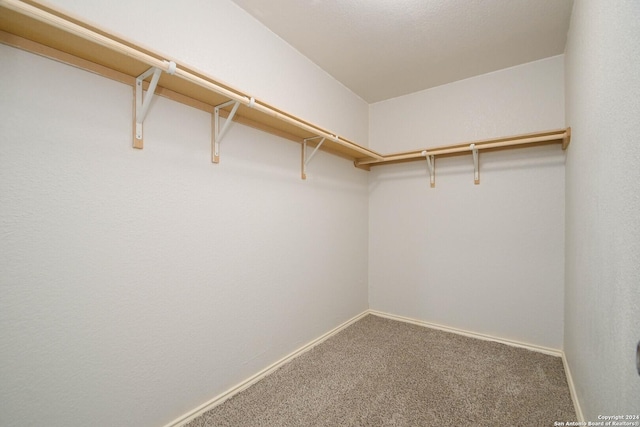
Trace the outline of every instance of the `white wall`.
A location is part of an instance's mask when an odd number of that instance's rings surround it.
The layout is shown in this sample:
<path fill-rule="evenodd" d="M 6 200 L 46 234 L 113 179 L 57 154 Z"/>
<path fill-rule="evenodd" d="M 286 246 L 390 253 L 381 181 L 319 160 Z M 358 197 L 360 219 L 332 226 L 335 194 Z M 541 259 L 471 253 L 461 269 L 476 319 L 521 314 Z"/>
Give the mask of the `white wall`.
<path fill-rule="evenodd" d="M 640 24 L 640 3 L 631 0 L 612 2 L 601 0 L 575 1 L 566 50 L 566 123 L 573 128 L 573 141 L 567 157 L 566 176 L 566 270 L 565 351 L 585 419 L 596 421 L 599 415 L 640 414 L 640 378 L 635 366 L 636 345 L 640 339 L 640 214 Z"/>
<path fill-rule="evenodd" d="M 367 174 L 341 158 L 320 153 L 310 165 L 306 182 L 299 179 L 300 145 L 234 124 L 223 142 L 221 164 L 210 163 L 210 115 L 161 98 L 155 99 L 145 124 L 145 149 L 131 149 L 131 88 L 88 73 L 1 45 L 0 60 L 4 67 L 0 87 L 0 356 L 0 426 L 165 425 L 367 308 Z M 333 98 L 344 101 L 337 113 L 334 105 L 313 104 L 319 114 L 348 134 L 366 134 L 366 122 L 359 119 L 360 100 L 333 81 L 315 82 L 312 65 L 281 46 L 292 58 L 284 58 L 271 76 L 280 85 L 284 73 L 296 76 L 299 91 L 280 94 L 295 104 L 303 91 L 317 84 L 333 87 Z M 186 52 L 216 49 L 224 38 L 242 52 L 278 49 L 279 40 L 235 38 L 209 28 L 209 37 L 190 45 Z M 77 2 L 98 18 L 140 7 L 143 2 L 109 3 Z M 235 11 L 227 19 L 245 21 L 243 34 L 265 32 L 225 2 L 213 2 L 223 10 Z M 167 16 L 185 14 L 186 5 L 173 2 L 151 12 Z M 144 23 L 145 34 L 165 35 L 166 23 L 154 20 Z M 193 2 L 193 17 L 211 12 L 209 2 Z M 271 91 L 260 77 L 254 87 Z M 173 24 L 188 26 L 184 15 Z M 212 19 L 224 22 L 225 17 L 213 14 Z M 181 59 L 180 45 L 172 54 Z"/>
<path fill-rule="evenodd" d="M 436 160 L 436 188 L 430 188 L 425 163 L 411 163 L 373 168 L 370 177 L 369 303 L 373 309 L 457 328 L 556 349 L 562 348 L 563 317 L 564 233 L 564 154 L 558 145 L 480 154 L 480 185 L 473 185 L 473 167 L 470 155 Z M 564 127 L 563 80 L 563 56 L 558 56 L 450 84 L 372 105 L 370 109 L 370 140 L 372 149 L 390 152 Z"/>

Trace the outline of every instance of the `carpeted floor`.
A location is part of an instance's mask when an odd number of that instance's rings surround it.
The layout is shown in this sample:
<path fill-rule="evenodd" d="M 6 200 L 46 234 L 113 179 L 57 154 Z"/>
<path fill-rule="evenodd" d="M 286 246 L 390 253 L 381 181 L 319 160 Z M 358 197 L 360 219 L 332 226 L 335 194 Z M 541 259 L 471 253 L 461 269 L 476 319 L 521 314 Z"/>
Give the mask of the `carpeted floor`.
<path fill-rule="evenodd" d="M 575 421 L 575 414 L 560 358 L 492 342 L 480 340 L 369 315 L 290 362 L 259 382 L 189 423 L 187 427 L 250 426 L 532 426 L 552 426 L 555 421 Z"/>

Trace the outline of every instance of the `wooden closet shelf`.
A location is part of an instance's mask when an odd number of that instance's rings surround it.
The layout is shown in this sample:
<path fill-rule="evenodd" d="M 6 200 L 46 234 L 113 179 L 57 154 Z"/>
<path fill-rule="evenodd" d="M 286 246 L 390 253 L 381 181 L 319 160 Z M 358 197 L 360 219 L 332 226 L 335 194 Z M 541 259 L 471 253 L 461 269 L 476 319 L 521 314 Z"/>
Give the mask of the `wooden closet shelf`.
<path fill-rule="evenodd" d="M 241 103 L 233 120 L 300 143 L 307 138 L 322 136 L 326 138 L 321 149 L 352 160 L 383 159 L 382 155 L 312 123 L 283 111 L 244 93 L 199 71 L 174 61 L 177 67 L 174 75 L 167 73 L 171 59 L 106 32 L 34 1 L 0 0 L 0 42 L 96 73 L 109 78 L 134 86 L 135 78 L 154 66 L 164 71 L 160 77 L 156 94 L 211 112 L 215 106 L 233 100 Z M 220 114 L 225 118 L 230 108 Z"/>
<path fill-rule="evenodd" d="M 563 150 L 567 148 L 570 137 L 570 129 L 564 129 L 474 142 L 384 155 L 355 143 L 328 130 L 269 105 L 199 71 L 79 20 L 33 0 L 0 0 L 0 42 L 27 51 L 98 74 L 105 77 L 136 87 L 136 79 L 148 70 L 157 70 L 157 87 L 152 91 L 154 83 L 143 80 L 139 86 L 154 94 L 227 118 L 231 115 L 233 121 L 259 129 L 302 144 L 301 170 L 304 179 L 306 166 L 315 152 L 307 160 L 306 155 L 307 144 L 333 154 L 352 160 L 356 167 L 367 170 L 372 166 L 411 161 L 432 159 L 436 156 L 447 156 L 471 153 L 470 144 L 475 144 L 476 149 L 489 150 L 548 143 L 561 143 Z M 134 148 L 142 148 L 142 124 L 146 110 L 140 102 L 134 109 Z M 214 144 L 219 143 L 224 135 L 216 125 L 212 132 L 212 161 L 217 162 L 217 151 L 214 156 Z M 216 107 L 229 102 L 216 113 Z M 237 101 L 235 116 L 232 110 Z M 135 135 L 137 127 L 140 135 Z"/>
<path fill-rule="evenodd" d="M 355 162 L 359 166 L 373 166 L 414 161 L 424 161 L 427 156 L 444 157 L 471 154 L 473 145 L 477 150 L 490 151 L 550 144 L 561 144 L 564 151 L 570 144 L 571 128 L 561 129 L 503 137 L 435 147 L 396 153 L 385 155 L 383 160 L 359 160 Z"/>

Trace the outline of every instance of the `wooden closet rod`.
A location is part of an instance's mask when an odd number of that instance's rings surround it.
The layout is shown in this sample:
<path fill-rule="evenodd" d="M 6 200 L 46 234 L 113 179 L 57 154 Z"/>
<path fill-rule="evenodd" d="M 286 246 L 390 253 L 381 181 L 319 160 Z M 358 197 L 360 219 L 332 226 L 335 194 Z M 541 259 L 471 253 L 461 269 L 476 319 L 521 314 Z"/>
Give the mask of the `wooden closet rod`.
<path fill-rule="evenodd" d="M 477 150 L 505 148 L 546 143 L 561 143 L 563 151 L 568 147 L 570 140 L 571 128 L 550 131 L 484 140 L 425 149 L 386 155 L 382 161 L 376 160 L 366 160 L 356 161 L 356 166 L 373 166 L 408 161 L 418 161 L 425 160 L 425 156 L 441 157 L 468 153 L 472 153 L 472 144 Z"/>
<path fill-rule="evenodd" d="M 61 30 L 102 46 L 165 72 L 170 72 L 171 66 L 169 62 L 151 55 L 133 47 L 120 42 L 37 7 L 18 0 L 0 0 L 0 6 L 4 7 Z M 201 87 L 217 93 L 270 116 L 318 136 L 324 137 L 340 145 L 355 151 L 365 157 L 370 157 L 380 160 L 384 159 L 382 155 L 346 140 L 331 132 L 327 131 L 301 119 L 283 112 L 238 91 L 225 84 L 224 87 L 208 79 L 199 76 L 176 65 L 175 70 L 171 70 L 172 74 Z"/>
<path fill-rule="evenodd" d="M 431 174 L 431 185 L 434 185 L 435 158 L 439 157 L 472 154 L 474 160 L 475 184 L 479 183 L 478 173 L 478 154 L 480 150 L 503 149 L 551 143 L 561 143 L 563 151 L 569 144 L 571 135 L 570 128 L 430 148 L 383 155 L 247 95 L 227 84 L 187 67 L 165 59 L 162 55 L 136 45 L 42 4 L 35 0 L 0 0 L 0 42 L 45 56 L 135 86 L 136 104 L 134 110 L 135 126 L 141 126 L 146 110 L 144 102 L 139 108 L 137 97 L 142 97 L 143 87 L 157 87 L 160 94 L 174 100 L 257 128 L 300 143 L 302 147 L 302 175 L 304 179 L 306 165 L 311 159 L 305 159 L 306 143 L 322 138 L 315 147 L 351 159 L 356 167 L 367 170 L 373 166 L 412 161 L 426 161 Z M 224 132 L 218 134 L 216 129 L 213 144 L 218 144 Z M 154 69 L 151 83 L 147 83 L 144 78 Z M 138 145 L 134 142 L 134 148 L 142 148 L 142 144 Z M 232 110 L 229 104 L 235 104 Z"/>

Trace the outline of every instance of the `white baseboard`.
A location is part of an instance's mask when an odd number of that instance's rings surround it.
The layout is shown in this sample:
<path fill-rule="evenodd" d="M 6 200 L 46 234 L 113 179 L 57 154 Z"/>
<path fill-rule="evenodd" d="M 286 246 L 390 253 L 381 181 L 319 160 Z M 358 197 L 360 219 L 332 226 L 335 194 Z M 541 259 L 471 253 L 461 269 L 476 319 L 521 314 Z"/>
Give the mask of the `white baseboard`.
<path fill-rule="evenodd" d="M 369 309 L 356 316 L 303 346 L 235 386 L 176 419 L 164 427 L 180 427 L 244 390 L 270 374 L 280 367 L 324 341 L 369 314 L 381 317 L 461 335 L 478 339 L 497 342 L 538 352 L 562 358 L 563 363 L 574 407 L 576 411 L 577 421 L 583 422 L 584 420 L 575 389 L 568 364 L 564 354 L 561 350 L 554 349 L 473 332 L 450 327 L 378 311 Z"/>
<path fill-rule="evenodd" d="M 562 357 L 563 354 L 561 350 L 506 339 L 484 334 L 464 330 L 428 322 L 378 311 L 369 309 L 369 313 L 377 316 L 430 328 L 465 336 L 488 341 L 492 341 L 516 347 L 524 348 L 530 350 L 558 357 Z"/>
<path fill-rule="evenodd" d="M 571 372 L 566 356 L 563 351 L 562 359 L 565 372 L 571 396 L 576 414 L 577 421 L 581 422 L 585 422 L 585 421 L 578 398 L 574 382 L 572 377 Z"/>
<path fill-rule="evenodd" d="M 249 387 L 270 374 L 288 362 L 316 346 L 362 318 L 370 313 L 368 309 L 360 314 L 345 322 L 337 327 L 308 343 L 286 356 L 259 372 L 226 391 L 176 419 L 164 427 L 178 427 L 182 426 Z"/>
<path fill-rule="evenodd" d="M 563 351 L 536 345 L 509 340 L 492 336 L 463 330 L 405 317 L 377 311 L 369 309 L 369 314 L 375 315 L 381 317 L 431 328 L 475 338 L 497 342 L 538 352 L 558 357 L 561 357 L 571 397 L 576 414 L 577 422 L 585 422 L 572 377 L 568 362 Z"/>

